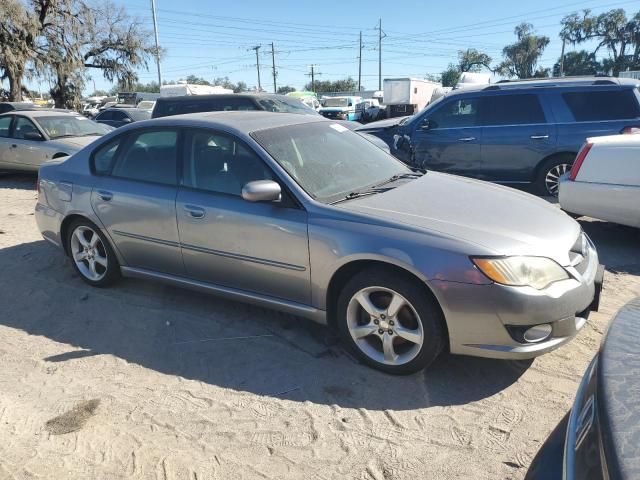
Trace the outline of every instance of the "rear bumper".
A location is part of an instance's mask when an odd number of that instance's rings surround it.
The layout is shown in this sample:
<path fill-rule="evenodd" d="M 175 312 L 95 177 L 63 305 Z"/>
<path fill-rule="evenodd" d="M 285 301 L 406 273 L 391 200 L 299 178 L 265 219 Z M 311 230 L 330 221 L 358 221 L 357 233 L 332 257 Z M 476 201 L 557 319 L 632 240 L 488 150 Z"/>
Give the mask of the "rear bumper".
<path fill-rule="evenodd" d="M 60 237 L 60 232 L 63 216 L 58 212 L 40 203 L 37 203 L 35 209 L 35 219 L 39 229 L 44 239 L 62 249 L 62 241 Z"/>
<path fill-rule="evenodd" d="M 594 248 L 589 257 L 589 264 L 582 275 L 575 273 L 577 278 L 556 282 L 544 290 L 537 290 L 530 287 L 511 287 L 497 284 L 475 285 L 442 281 L 430 282 L 443 309 L 448 327 L 451 353 L 491 358 L 510 359 L 524 359 L 536 357 L 560 347 L 571 340 L 586 323 L 589 312 L 598 308 L 603 269 L 599 266 L 597 254 Z M 539 342 L 522 343 L 513 338 L 506 327 L 528 327 L 548 323 L 551 327 L 551 335 Z"/>

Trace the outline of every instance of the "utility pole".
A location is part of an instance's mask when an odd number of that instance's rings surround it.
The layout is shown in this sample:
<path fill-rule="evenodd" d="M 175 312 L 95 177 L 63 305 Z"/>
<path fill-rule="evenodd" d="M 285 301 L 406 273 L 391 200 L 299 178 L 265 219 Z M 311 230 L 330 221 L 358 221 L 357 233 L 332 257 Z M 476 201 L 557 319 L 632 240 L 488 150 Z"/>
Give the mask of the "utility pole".
<path fill-rule="evenodd" d="M 272 41 L 271 45 L 272 61 L 273 82 L 274 93 L 277 93 L 276 76 L 277 76 L 276 72 L 275 59 L 275 53 L 274 44 Z"/>
<path fill-rule="evenodd" d="M 379 22 L 377 29 L 379 32 L 379 43 L 378 47 L 379 53 L 379 90 L 383 89 L 382 88 L 382 69 L 381 65 L 382 59 L 382 39 L 386 37 L 386 35 L 383 31 L 381 25 L 381 19 L 380 17 Z"/>
<path fill-rule="evenodd" d="M 258 87 L 258 92 L 262 91 L 261 84 L 260 74 L 259 53 L 259 49 L 262 47 L 259 45 L 256 46 L 251 49 L 256 51 L 256 65 L 257 69 Z"/>
<path fill-rule="evenodd" d="M 358 92 L 362 91 L 361 90 L 361 76 L 362 56 L 362 33 L 360 30 L 359 39 L 359 55 L 358 60 L 359 58 L 358 73 Z"/>
<path fill-rule="evenodd" d="M 154 28 L 155 42 L 155 52 L 157 68 L 158 80 L 159 87 L 162 86 L 162 81 L 160 61 L 160 56 L 159 43 L 157 23 L 156 13 L 155 0 L 151 0 L 151 5 L 153 21 Z"/>
<path fill-rule="evenodd" d="M 562 43 L 562 47 L 560 61 L 560 71 L 559 76 L 562 77 L 564 76 L 564 60 L 565 44 L 566 40 L 563 36 Z"/>
<path fill-rule="evenodd" d="M 314 64 L 313 64 L 309 66 L 310 70 L 310 73 L 306 74 L 306 75 L 311 77 L 311 89 L 314 93 L 315 91 L 315 75 L 321 75 L 314 70 L 318 66 Z"/>

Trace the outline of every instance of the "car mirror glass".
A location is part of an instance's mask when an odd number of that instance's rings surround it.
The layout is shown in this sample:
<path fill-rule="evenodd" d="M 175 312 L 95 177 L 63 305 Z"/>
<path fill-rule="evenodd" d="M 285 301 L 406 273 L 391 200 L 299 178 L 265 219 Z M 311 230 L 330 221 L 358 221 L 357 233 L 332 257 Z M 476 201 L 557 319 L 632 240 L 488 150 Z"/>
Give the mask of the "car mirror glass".
<path fill-rule="evenodd" d="M 429 119 L 425 119 L 422 123 L 420 127 L 421 130 L 429 130 L 435 126 L 435 124 L 431 121 Z"/>
<path fill-rule="evenodd" d="M 36 141 L 40 141 L 44 140 L 43 136 L 40 133 L 36 132 L 27 132 L 23 134 L 23 139 L 28 140 Z"/>

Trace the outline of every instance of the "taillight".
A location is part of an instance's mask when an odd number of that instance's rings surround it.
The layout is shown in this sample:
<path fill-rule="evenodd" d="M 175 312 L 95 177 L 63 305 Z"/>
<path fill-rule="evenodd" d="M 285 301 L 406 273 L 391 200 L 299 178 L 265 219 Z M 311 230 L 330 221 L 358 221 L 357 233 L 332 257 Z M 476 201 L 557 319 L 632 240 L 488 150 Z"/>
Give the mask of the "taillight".
<path fill-rule="evenodd" d="M 569 178 L 570 181 L 575 181 L 576 178 L 581 167 L 593 144 L 588 142 L 583 145 L 576 158 L 570 171 Z"/>
<path fill-rule="evenodd" d="M 622 128 L 621 134 L 640 134 L 640 127 L 638 126 L 630 126 L 623 129 Z"/>

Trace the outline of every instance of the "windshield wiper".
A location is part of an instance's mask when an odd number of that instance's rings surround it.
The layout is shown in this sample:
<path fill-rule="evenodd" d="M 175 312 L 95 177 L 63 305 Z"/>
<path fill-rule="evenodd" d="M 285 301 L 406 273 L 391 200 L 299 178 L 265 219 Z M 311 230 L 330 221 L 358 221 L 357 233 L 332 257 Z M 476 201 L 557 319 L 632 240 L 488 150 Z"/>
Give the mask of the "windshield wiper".
<path fill-rule="evenodd" d="M 390 190 L 390 188 L 384 188 L 373 187 L 358 191 L 354 191 L 349 193 L 344 197 L 330 203 L 328 204 L 332 205 L 357 198 L 365 196 L 372 195 Z"/>
<path fill-rule="evenodd" d="M 418 178 L 425 174 L 421 172 L 405 172 L 407 173 L 398 174 L 394 175 L 386 180 L 374 186 L 376 187 L 373 188 L 377 188 L 382 186 L 396 181 L 401 179 L 410 178 Z"/>

